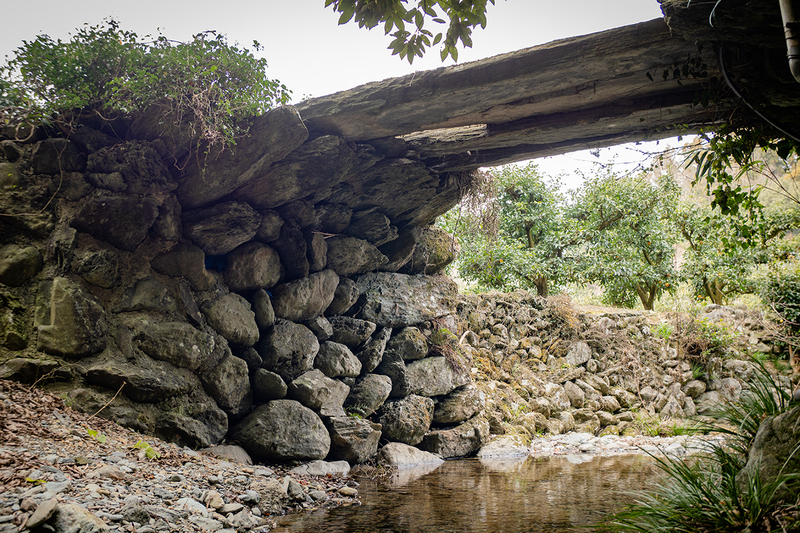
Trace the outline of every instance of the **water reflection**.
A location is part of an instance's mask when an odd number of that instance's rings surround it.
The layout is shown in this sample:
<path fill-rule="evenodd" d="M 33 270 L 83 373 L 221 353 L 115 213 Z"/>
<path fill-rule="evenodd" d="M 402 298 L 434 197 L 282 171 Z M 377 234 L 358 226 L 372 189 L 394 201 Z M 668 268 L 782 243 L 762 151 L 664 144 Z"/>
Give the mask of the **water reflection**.
<path fill-rule="evenodd" d="M 631 498 L 623 492 L 643 488 L 658 479 L 660 472 L 650 457 L 639 455 L 622 455 L 606 457 L 573 455 L 547 458 L 527 458 L 504 460 L 468 460 L 448 461 L 432 472 L 419 471 L 417 476 L 407 471 L 390 482 L 378 485 L 365 481 L 358 489 L 364 505 L 316 512 L 285 518 L 273 532 L 380 532 L 387 533 L 448 532 L 547 532 L 592 531 L 586 528 L 608 514 L 622 508 Z"/>

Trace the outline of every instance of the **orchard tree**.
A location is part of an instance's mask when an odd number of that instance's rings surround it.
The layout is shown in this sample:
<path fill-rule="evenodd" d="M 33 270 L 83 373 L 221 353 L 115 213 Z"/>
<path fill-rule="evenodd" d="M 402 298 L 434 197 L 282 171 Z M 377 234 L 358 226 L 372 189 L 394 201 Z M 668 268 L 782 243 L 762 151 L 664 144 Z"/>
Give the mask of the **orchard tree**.
<path fill-rule="evenodd" d="M 340 13 L 339 24 L 345 24 L 353 20 L 361 28 L 371 29 L 379 25 L 383 25 L 384 33 L 394 38 L 389 47 L 393 54 L 412 63 L 415 57 L 422 57 L 429 47 L 441 44 L 440 56 L 443 62 L 447 57 L 452 57 L 455 62 L 458 58 L 458 45 L 472 47 L 472 29 L 477 26 L 485 28 L 487 22 L 486 15 L 487 4 L 494 4 L 495 0 L 418 0 L 409 4 L 409 0 L 325 0 L 325 7 L 332 7 L 334 11 Z M 438 26 L 436 30 L 430 31 L 431 24 Z"/>
<path fill-rule="evenodd" d="M 445 218 L 445 227 L 458 236 L 461 244 L 461 253 L 459 259 L 459 272 L 461 276 L 488 288 L 511 290 L 518 288 L 536 290 L 539 295 L 546 297 L 554 286 L 566 281 L 569 261 L 569 222 L 564 215 L 566 205 L 557 180 L 545 180 L 534 163 L 523 166 L 510 165 L 488 171 L 486 185 L 477 195 L 463 201 L 458 209 L 451 211 Z"/>
<path fill-rule="evenodd" d="M 605 288 L 604 299 L 610 304 L 623 307 L 633 307 L 638 299 L 647 310 L 652 310 L 655 302 L 666 292 L 674 292 L 678 279 L 674 263 L 674 248 L 677 238 L 670 218 L 676 207 L 680 189 L 672 178 L 666 175 L 654 180 L 644 174 L 633 176 L 620 176 L 609 170 L 603 174 L 589 178 L 576 194 L 571 216 L 580 221 L 583 228 L 581 240 L 586 243 L 582 259 L 582 275 L 586 280 L 599 282 Z"/>

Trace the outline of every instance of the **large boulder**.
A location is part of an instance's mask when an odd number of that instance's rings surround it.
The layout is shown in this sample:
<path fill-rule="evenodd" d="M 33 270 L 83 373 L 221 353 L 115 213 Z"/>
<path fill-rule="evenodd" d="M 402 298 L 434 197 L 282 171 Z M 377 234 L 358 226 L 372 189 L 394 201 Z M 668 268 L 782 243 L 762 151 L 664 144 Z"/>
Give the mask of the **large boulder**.
<path fill-rule="evenodd" d="M 317 368 L 301 375 L 290 383 L 288 387 L 288 396 L 326 417 L 338 417 L 345 416 L 343 405 L 350 391 L 350 387 L 340 381 L 327 377 Z"/>
<path fill-rule="evenodd" d="M 331 316 L 329 321 L 333 329 L 333 334 L 330 340 L 343 344 L 352 349 L 358 348 L 371 337 L 377 327 L 375 323 L 355 318 L 340 316 Z"/>
<path fill-rule="evenodd" d="M 340 277 L 339 282 L 335 290 L 333 299 L 331 303 L 324 313 L 327 316 L 339 315 L 347 311 L 358 300 L 359 294 L 358 289 L 355 282 L 348 278 Z"/>
<path fill-rule="evenodd" d="M 320 344 L 320 348 L 314 362 L 314 366 L 319 369 L 326 375 L 332 378 L 345 377 L 358 377 L 361 372 L 361 363 L 348 347 L 342 344 L 330 341 L 325 341 Z"/>
<path fill-rule="evenodd" d="M 237 425 L 231 433 L 231 438 L 237 441 L 254 459 L 267 461 L 274 460 L 306 460 L 323 459 L 328 455 L 331 443 L 329 434 L 318 415 L 295 400 L 275 400 L 258 407 Z"/>
<path fill-rule="evenodd" d="M 204 303 L 201 308 L 209 324 L 221 335 L 233 345 L 245 347 L 253 346 L 259 340 L 259 331 L 255 318 L 255 314 L 251 309 L 250 303 L 240 295 L 233 293 L 229 293 Z"/>
<path fill-rule="evenodd" d="M 414 325 L 453 313 L 458 293 L 457 285 L 450 278 L 442 276 L 414 276 L 383 272 L 364 274 L 355 280 L 362 295 L 360 301 L 363 305 L 357 317 L 379 324 L 395 328 Z"/>
<path fill-rule="evenodd" d="M 392 389 L 392 384 L 391 380 L 388 376 L 377 374 L 366 374 L 355 381 L 346 400 L 345 405 L 349 407 L 357 408 L 362 416 L 369 416 L 382 406 L 388 397 Z"/>
<path fill-rule="evenodd" d="M 285 398 L 288 392 L 288 387 L 280 375 L 262 368 L 259 368 L 252 373 L 251 382 L 254 398 L 258 402 L 267 402 L 273 400 Z"/>
<path fill-rule="evenodd" d="M 10 286 L 18 286 L 22 285 L 40 271 L 41 271 L 44 265 L 43 259 L 41 254 L 34 246 L 22 247 L 13 244 L 6 246 L 0 247 L 0 284 L 4 284 Z"/>
<path fill-rule="evenodd" d="M 469 419 L 483 411 L 486 402 L 484 393 L 474 386 L 470 384 L 463 387 L 456 389 L 442 398 L 436 403 L 434 413 L 433 422 L 437 424 L 453 424 L 465 421 Z"/>
<path fill-rule="evenodd" d="M 313 332 L 305 326 L 281 319 L 277 319 L 275 324 L 269 332 L 263 336 L 258 345 L 258 351 L 264 361 L 263 367 L 278 374 L 288 383 L 313 368 L 314 360 L 319 350 L 319 342 Z"/>
<path fill-rule="evenodd" d="M 247 363 L 243 360 L 230 354 L 222 360 L 217 366 L 208 373 L 202 376 L 202 380 L 205 390 L 228 415 L 235 419 L 245 414 L 251 406 L 253 396 L 248 375 Z"/>
<path fill-rule="evenodd" d="M 200 381 L 193 373 L 186 369 L 176 367 L 169 363 L 155 360 L 143 355 L 130 362 L 125 358 L 118 355 L 99 359 L 86 369 L 86 382 L 113 390 L 122 389 L 124 394 L 134 401 L 144 403 L 154 403 L 177 395 L 189 393 L 200 385 Z"/>
<path fill-rule="evenodd" d="M 481 417 L 476 417 L 454 428 L 431 431 L 425 435 L 420 447 L 425 450 L 435 453 L 443 458 L 461 457 L 473 454 L 485 443 L 489 436 L 489 422 Z"/>
<path fill-rule="evenodd" d="M 376 373 L 388 376 L 391 380 L 392 384 L 392 389 L 389 396 L 395 398 L 408 395 L 410 390 L 407 374 L 407 366 L 399 354 L 394 351 L 386 351 L 381 362 L 375 370 Z"/>
<path fill-rule="evenodd" d="M 227 254 L 242 244 L 253 239 L 261 223 L 261 217 L 258 212 L 245 202 L 224 202 L 209 207 L 183 212 L 183 222 L 184 234 L 196 245 L 209 255 L 218 255 Z"/>
<path fill-rule="evenodd" d="M 336 236 L 327 240 L 327 266 L 335 271 L 339 276 L 347 277 L 368 272 L 375 270 L 388 263 L 388 258 L 380 252 L 377 247 L 365 240 L 347 236 Z"/>
<path fill-rule="evenodd" d="M 199 247 L 186 243 L 178 243 L 171 249 L 155 257 L 151 262 L 152 269 L 169 276 L 186 278 L 195 290 L 209 290 L 215 283 L 214 277 L 205 269 L 205 253 Z"/>
<path fill-rule="evenodd" d="M 380 450 L 379 455 L 382 461 L 388 465 L 400 468 L 407 468 L 422 465 L 433 465 L 437 466 L 443 463 L 443 459 L 436 455 L 419 449 L 409 445 L 398 442 L 389 442 Z"/>
<path fill-rule="evenodd" d="M 427 355 L 428 351 L 427 340 L 420 330 L 415 327 L 411 326 L 395 330 L 386 347 L 386 352 L 395 352 L 403 361 L 411 361 L 423 358 Z"/>
<path fill-rule="evenodd" d="M 144 239 L 158 216 L 159 212 L 159 202 L 153 197 L 144 197 L 119 194 L 99 190 L 86 201 L 71 223 L 74 228 L 125 251 L 133 252 Z"/>
<path fill-rule="evenodd" d="M 340 279 L 333 270 L 327 269 L 304 278 L 287 283 L 278 285 L 272 290 L 273 295 L 272 304 L 276 317 L 294 321 L 307 320 L 321 315 L 333 300 L 335 291 Z"/>
<path fill-rule="evenodd" d="M 199 207 L 210 203 L 223 197 L 249 182 L 258 179 L 269 171 L 271 165 L 285 157 L 304 142 L 308 138 L 308 133 L 298 112 L 291 106 L 284 106 L 270 111 L 253 119 L 248 135 L 238 140 L 235 147 L 226 146 L 214 149 L 207 157 L 190 158 L 189 164 L 184 170 L 184 178 L 179 185 L 177 193 L 183 205 L 189 208 Z"/>
<path fill-rule="evenodd" d="M 280 279 L 282 275 L 282 266 L 278 252 L 269 246 L 256 242 L 247 242 L 233 250 L 227 257 L 227 263 L 223 273 L 225 282 L 232 291 L 241 292 L 260 289 L 267 289 L 273 287 Z"/>
<path fill-rule="evenodd" d="M 345 233 L 350 236 L 365 240 L 377 247 L 396 239 L 399 235 L 396 227 L 391 225 L 391 220 L 384 214 L 374 209 L 370 209 L 353 213 L 350 225 L 346 228 Z"/>
<path fill-rule="evenodd" d="M 764 419 L 760 425 L 748 455 L 747 465 L 738 474 L 736 480 L 742 491 L 749 491 L 749 480 L 759 477 L 762 486 L 766 486 L 782 474 L 793 473 L 800 471 L 800 456 L 797 451 L 800 444 L 798 429 L 800 425 L 800 404 L 778 415 Z M 795 479 L 777 490 L 776 498 L 796 498 L 797 492 L 800 487 L 800 481 Z"/>
<path fill-rule="evenodd" d="M 177 186 L 170 176 L 169 172 L 154 147 L 149 143 L 142 141 L 129 141 L 129 142 L 103 147 L 88 156 L 86 170 L 87 177 L 95 186 L 100 187 L 107 183 L 113 183 L 118 180 L 121 186 L 115 188 L 130 195 L 151 195 L 155 193 L 175 190 Z"/>
<path fill-rule="evenodd" d="M 95 354 L 105 349 L 107 328 L 103 308 L 93 297 L 67 278 L 57 277 L 51 281 L 44 281 L 39 284 L 34 324 L 38 334 L 38 349 L 47 353 L 78 358 Z"/>
<path fill-rule="evenodd" d="M 457 240 L 443 229 L 438 227 L 429 227 L 423 229 L 410 261 L 405 264 L 401 272 L 409 274 L 420 274 L 433 275 L 442 273 L 448 265 L 455 260 L 459 252 L 460 248 Z"/>
<path fill-rule="evenodd" d="M 434 407 L 433 399 L 415 395 L 410 395 L 398 400 L 390 400 L 383 405 L 378 414 L 384 437 L 389 440 L 400 442 L 413 446 L 421 442 L 432 422 Z"/>
<path fill-rule="evenodd" d="M 469 375 L 461 369 L 456 370 L 453 364 L 444 357 L 429 357 L 409 363 L 406 368 L 406 377 L 410 393 L 425 396 L 438 396 L 447 394 L 457 388 L 470 382 Z"/>
<path fill-rule="evenodd" d="M 263 174 L 240 187 L 233 195 L 236 199 L 248 202 L 260 209 L 277 207 L 299 198 L 304 198 L 318 191 L 329 189 L 344 180 L 355 162 L 355 153 L 345 139 L 331 135 L 325 135 L 306 142 L 280 161 L 274 164 Z"/>
<path fill-rule="evenodd" d="M 148 315 L 134 315 L 125 318 L 124 320 L 131 332 L 134 345 L 152 358 L 168 362 L 176 366 L 194 371 L 207 371 L 215 367 L 229 350 L 220 344 L 215 336 L 199 330 L 184 322 L 160 322 Z"/>
<path fill-rule="evenodd" d="M 364 346 L 356 355 L 362 364 L 362 372 L 372 372 L 380 363 L 383 357 L 386 345 L 391 335 L 391 328 L 386 327 L 382 327 L 366 342 Z"/>
<path fill-rule="evenodd" d="M 381 425 L 368 420 L 349 417 L 335 417 L 329 419 L 327 423 L 331 438 L 331 446 L 327 460 L 344 460 L 351 464 L 363 463 L 376 454 L 381 434 Z"/>

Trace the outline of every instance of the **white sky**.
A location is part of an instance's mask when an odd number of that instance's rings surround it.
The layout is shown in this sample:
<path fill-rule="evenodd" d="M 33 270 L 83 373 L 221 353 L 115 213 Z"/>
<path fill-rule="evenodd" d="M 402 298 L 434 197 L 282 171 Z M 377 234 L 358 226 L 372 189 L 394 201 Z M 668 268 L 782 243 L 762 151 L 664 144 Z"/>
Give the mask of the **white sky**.
<path fill-rule="evenodd" d="M 171 39 L 186 40 L 199 31 L 214 30 L 227 35 L 229 41 L 247 45 L 257 39 L 264 47 L 263 55 L 269 62 L 268 76 L 278 79 L 292 90 L 296 102 L 307 96 L 322 96 L 372 81 L 440 67 L 438 49 L 434 48 L 424 59 L 417 58 L 411 67 L 385 49 L 391 40 L 379 27 L 369 32 L 352 24 L 337 26 L 338 16 L 320 0 L 197 0 L 189 2 L 142 0 L 39 0 L 35 2 L 12 2 L 4 0 L 2 10 L 6 23 L 0 33 L 0 57 L 11 53 L 23 42 L 43 33 L 55 38 L 67 39 L 69 32 L 85 23 L 98 24 L 109 15 L 119 21 L 122 28 L 134 31 L 141 36 L 161 32 Z M 463 63 L 548 42 L 556 39 L 596 32 L 661 17 L 658 0 L 496 0 L 496 6 L 489 6 L 487 29 L 473 31 L 473 49 L 460 50 L 459 62 Z M 547 173 L 569 172 L 577 167 L 585 168 L 594 157 L 583 151 L 537 161 Z M 617 157 L 618 161 L 634 159 L 633 152 L 623 150 Z M 605 149 L 603 159 L 621 151 Z"/>

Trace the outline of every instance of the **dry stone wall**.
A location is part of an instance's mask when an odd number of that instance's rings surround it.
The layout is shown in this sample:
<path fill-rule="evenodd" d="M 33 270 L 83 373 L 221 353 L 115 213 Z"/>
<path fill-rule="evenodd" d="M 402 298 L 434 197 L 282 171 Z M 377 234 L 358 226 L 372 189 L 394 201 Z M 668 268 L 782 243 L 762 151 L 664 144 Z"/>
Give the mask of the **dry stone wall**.
<path fill-rule="evenodd" d="M 69 139 L 48 137 L 41 131 L 22 141 L 9 132 L 0 133 L 0 377 L 40 383 L 60 393 L 67 403 L 146 433 L 192 447 L 204 447 L 226 440 L 238 442 L 257 460 L 334 459 L 362 462 L 376 454 L 380 439 L 419 444 L 433 425 L 450 427 L 473 418 L 479 408 L 460 408 L 458 399 L 469 387 L 468 368 L 432 349 L 428 339 L 454 312 L 458 289 L 450 279 L 436 275 L 453 255 L 446 240 L 427 225 L 457 201 L 459 176 L 431 171 L 401 144 L 375 146 L 352 143 L 331 134 L 311 138 L 296 110 L 285 106 L 253 121 L 250 135 L 231 150 L 198 156 L 180 130 L 165 132 L 146 120 L 127 126 L 128 142 L 113 136 L 111 129 L 82 127 Z M 452 453 L 465 454 L 480 444 L 489 426 L 477 441 Z M 449 405 L 442 415 L 436 404 Z"/>

